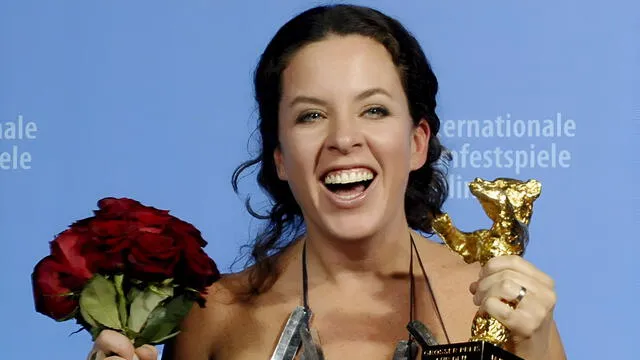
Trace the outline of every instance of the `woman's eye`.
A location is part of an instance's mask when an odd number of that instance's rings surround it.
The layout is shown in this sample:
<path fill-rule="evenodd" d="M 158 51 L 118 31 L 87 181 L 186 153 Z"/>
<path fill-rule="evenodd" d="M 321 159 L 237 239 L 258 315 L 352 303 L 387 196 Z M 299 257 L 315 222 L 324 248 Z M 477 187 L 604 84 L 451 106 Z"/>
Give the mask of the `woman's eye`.
<path fill-rule="evenodd" d="M 322 114 L 318 112 L 306 112 L 308 113 L 304 113 L 298 117 L 297 122 L 302 123 L 308 122 L 312 122 L 322 118 Z"/>
<path fill-rule="evenodd" d="M 375 106 L 370 108 L 369 108 L 365 111 L 365 115 L 370 116 L 368 117 L 380 118 L 389 115 L 389 111 L 384 107 L 380 106 Z"/>

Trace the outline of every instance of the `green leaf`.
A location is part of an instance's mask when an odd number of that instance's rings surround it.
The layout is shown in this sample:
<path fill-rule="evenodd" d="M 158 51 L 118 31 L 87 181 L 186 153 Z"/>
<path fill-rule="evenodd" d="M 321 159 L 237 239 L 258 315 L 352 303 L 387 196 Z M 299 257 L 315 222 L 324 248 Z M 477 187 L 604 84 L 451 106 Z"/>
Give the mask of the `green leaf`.
<path fill-rule="evenodd" d="M 148 288 L 149 290 L 154 292 L 159 295 L 169 297 L 173 296 L 173 288 L 169 286 L 165 286 L 159 287 L 156 285 L 149 285 Z"/>
<path fill-rule="evenodd" d="M 157 344 L 178 334 L 178 328 L 181 321 L 185 317 L 192 307 L 194 302 L 183 295 L 172 299 L 167 303 L 156 308 L 150 315 L 144 328 L 135 342 L 135 346 L 139 346 L 146 343 L 153 344 Z"/>
<path fill-rule="evenodd" d="M 82 308 L 84 307 L 80 307 L 80 311 L 81 315 L 85 322 L 86 322 L 93 327 L 97 327 L 98 325 L 94 319 Z"/>
<path fill-rule="evenodd" d="M 133 302 L 133 300 L 143 291 L 138 288 L 134 286 L 132 286 L 127 294 L 127 301 L 129 304 Z"/>
<path fill-rule="evenodd" d="M 178 330 L 164 337 L 155 339 L 149 342 L 151 344 L 159 344 L 166 340 L 167 340 L 179 334 L 181 332 Z"/>
<path fill-rule="evenodd" d="M 122 330 L 122 325 L 120 321 L 116 301 L 116 290 L 113 283 L 101 275 L 95 275 L 83 289 L 79 301 L 83 316 L 86 315 L 102 326 L 118 330 Z"/>
<path fill-rule="evenodd" d="M 174 295 L 172 287 L 159 288 L 153 285 L 148 287 L 143 291 L 138 293 L 133 300 L 130 307 L 128 323 L 128 328 L 134 332 L 139 333 L 153 310 L 164 300 Z"/>
<path fill-rule="evenodd" d="M 122 274 L 114 275 L 114 283 L 117 294 L 118 306 L 120 320 L 122 324 L 127 324 L 128 318 L 127 304 L 127 300 L 124 293 L 123 286 L 123 281 L 124 277 Z"/>

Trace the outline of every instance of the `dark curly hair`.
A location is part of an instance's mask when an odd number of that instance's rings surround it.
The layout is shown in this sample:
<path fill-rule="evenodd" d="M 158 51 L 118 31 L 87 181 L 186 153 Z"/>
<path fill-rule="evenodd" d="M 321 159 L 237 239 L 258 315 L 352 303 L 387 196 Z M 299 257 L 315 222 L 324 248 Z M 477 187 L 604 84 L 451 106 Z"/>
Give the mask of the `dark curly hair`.
<path fill-rule="evenodd" d="M 281 76 L 292 56 L 304 46 L 324 39 L 330 35 L 342 36 L 356 34 L 373 39 L 385 46 L 399 72 L 408 101 L 411 116 L 415 126 L 422 119 L 426 119 L 431 131 L 428 148 L 428 158 L 423 167 L 410 173 L 405 196 L 405 212 L 410 227 L 428 234 L 433 234 L 431 224 L 433 217 L 441 212 L 441 208 L 449 193 L 444 169 L 438 166 L 441 159 L 450 160 L 445 149 L 436 136 L 440 126 L 440 121 L 435 111 L 438 82 L 417 40 L 396 20 L 376 10 L 366 7 L 342 4 L 315 7 L 299 14 L 280 28 L 261 56 L 254 75 L 255 98 L 257 102 L 259 115 L 258 129 L 261 139 L 261 151 L 256 157 L 241 164 L 233 173 L 232 184 L 236 194 L 241 173 L 254 166 L 258 166 L 257 182 L 272 200 L 272 207 L 266 215 L 262 215 L 253 210 L 247 198 L 246 207 L 254 217 L 267 221 L 266 227 L 257 236 L 252 246 L 250 262 L 254 262 L 250 274 L 251 293 L 257 294 L 269 288 L 277 276 L 275 266 L 277 255 L 294 241 L 304 228 L 301 210 L 292 193 L 287 182 L 280 180 L 277 175 L 273 155 L 279 144 L 278 133 L 278 107 L 282 90 Z"/>

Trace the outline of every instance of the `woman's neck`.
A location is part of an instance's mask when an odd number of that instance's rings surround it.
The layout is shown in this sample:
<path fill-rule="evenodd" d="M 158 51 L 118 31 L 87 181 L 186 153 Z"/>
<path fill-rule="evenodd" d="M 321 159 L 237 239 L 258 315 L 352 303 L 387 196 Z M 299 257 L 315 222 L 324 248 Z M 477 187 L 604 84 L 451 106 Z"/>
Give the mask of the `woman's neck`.
<path fill-rule="evenodd" d="M 410 228 L 405 221 L 396 226 L 386 228 L 371 236 L 361 239 L 338 239 L 323 235 L 314 231 L 309 231 L 304 240 L 307 244 L 307 259 L 310 275 L 316 278 L 321 278 L 326 281 L 347 285 L 353 281 L 372 280 L 389 277 L 396 273 L 407 272 L 410 254 Z"/>

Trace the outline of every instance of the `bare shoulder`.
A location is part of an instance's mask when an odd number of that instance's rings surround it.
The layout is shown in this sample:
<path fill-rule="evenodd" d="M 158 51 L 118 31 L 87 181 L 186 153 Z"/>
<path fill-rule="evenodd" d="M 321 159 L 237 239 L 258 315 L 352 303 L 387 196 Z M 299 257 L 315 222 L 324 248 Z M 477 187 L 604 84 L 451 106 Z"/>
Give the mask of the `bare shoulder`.
<path fill-rule="evenodd" d="M 427 255 L 428 266 L 439 285 L 439 291 L 447 293 L 447 298 L 453 301 L 466 300 L 470 293 L 468 289 L 470 284 L 478 279 L 479 273 L 481 268 L 478 263 L 467 264 L 462 257 L 443 244 L 434 241 L 430 239 L 424 239 L 423 246 Z M 462 303 L 466 304 L 468 302 L 464 301 Z"/>
<path fill-rule="evenodd" d="M 233 323 L 233 319 L 237 317 L 243 308 L 243 296 L 248 292 L 248 272 L 229 274 L 224 274 L 221 279 L 210 286 L 205 297 L 206 301 L 204 307 L 195 304 L 182 322 L 180 334 L 165 348 L 165 352 L 170 352 L 162 359 L 183 359 L 206 360 L 215 358 L 216 350 L 226 341 L 225 337 L 229 335 L 229 330 Z"/>

